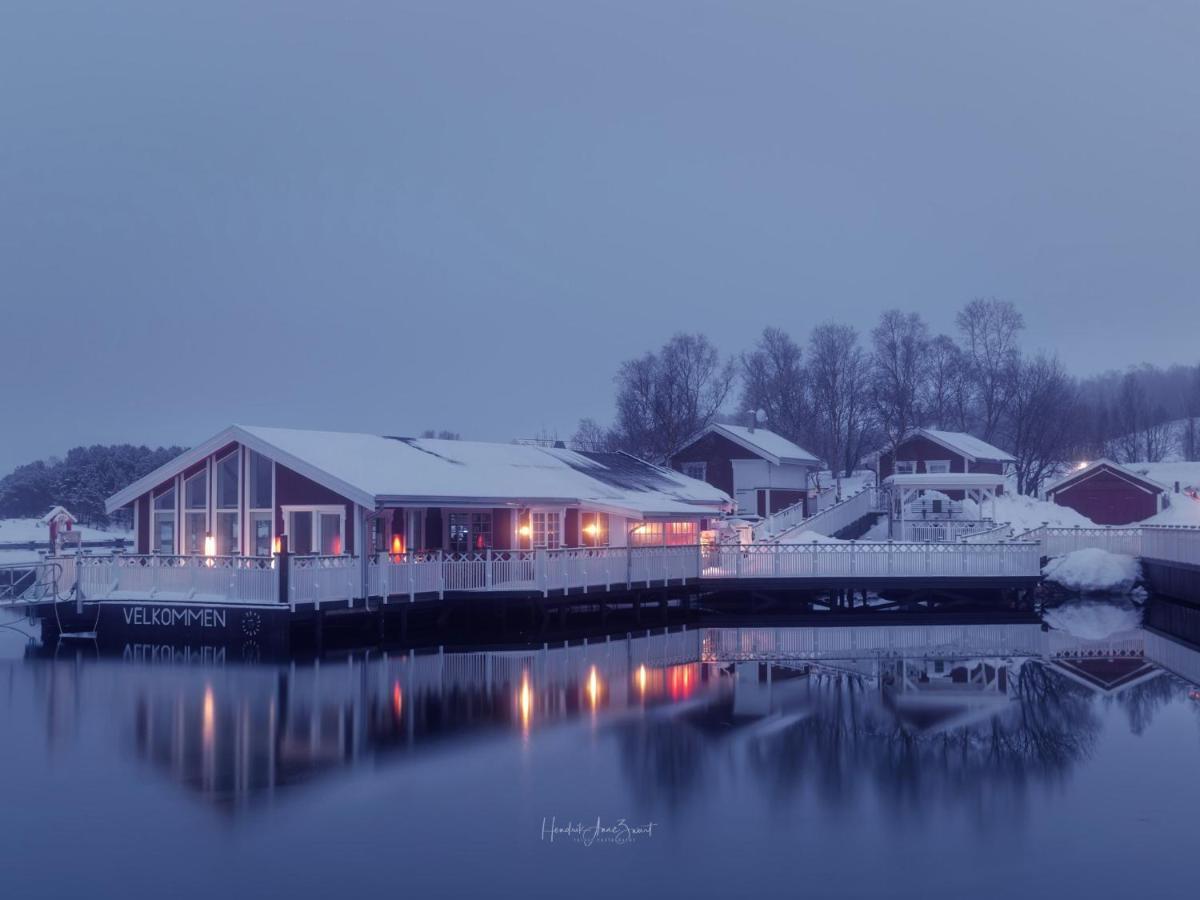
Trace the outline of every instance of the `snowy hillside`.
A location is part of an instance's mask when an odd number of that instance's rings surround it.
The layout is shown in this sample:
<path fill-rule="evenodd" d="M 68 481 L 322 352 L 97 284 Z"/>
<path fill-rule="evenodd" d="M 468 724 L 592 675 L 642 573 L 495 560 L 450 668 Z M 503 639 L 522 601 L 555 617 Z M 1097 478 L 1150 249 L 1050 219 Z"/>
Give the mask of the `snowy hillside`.
<path fill-rule="evenodd" d="M 22 549 L 18 550 L 4 549 L 5 544 L 35 541 L 43 544 L 48 541 L 49 529 L 37 519 L 0 519 L 0 565 L 36 561 L 39 557 L 37 550 Z M 121 538 L 132 541 L 133 536 L 132 532 L 116 528 L 108 530 L 78 526 L 74 530 L 81 533 L 81 539 L 86 541 L 97 540 L 110 540 Z"/>

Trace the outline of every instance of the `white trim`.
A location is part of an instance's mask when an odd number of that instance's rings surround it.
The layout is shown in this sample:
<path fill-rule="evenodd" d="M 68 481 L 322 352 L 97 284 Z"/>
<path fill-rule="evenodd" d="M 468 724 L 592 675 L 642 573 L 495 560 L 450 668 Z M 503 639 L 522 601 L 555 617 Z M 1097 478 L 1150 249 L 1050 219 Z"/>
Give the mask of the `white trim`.
<path fill-rule="evenodd" d="M 948 459 L 944 460 L 939 459 L 935 460 L 924 460 L 925 470 L 926 474 L 949 474 L 951 471 L 951 465 L 952 461 Z M 933 464 L 944 465 L 945 469 L 941 471 L 934 471 L 929 468 Z M 969 463 L 969 460 L 964 461 Z"/>
<path fill-rule="evenodd" d="M 326 555 L 319 551 L 324 538 L 320 531 L 320 517 L 324 515 L 337 515 L 339 519 L 339 536 L 341 540 L 341 555 L 347 555 L 347 543 L 346 510 L 344 504 L 318 504 L 314 505 L 306 504 L 291 504 L 280 507 L 284 521 L 284 525 L 289 541 L 289 552 L 295 552 L 292 548 L 291 543 L 294 536 L 289 526 L 289 516 L 296 512 L 309 512 L 313 514 L 313 522 L 312 537 L 317 550 L 313 555 Z"/>
<path fill-rule="evenodd" d="M 1061 478 L 1045 489 L 1045 493 L 1048 498 L 1055 493 L 1080 483 L 1107 468 L 1116 476 L 1132 483 L 1147 493 L 1169 493 L 1168 488 L 1152 479 L 1142 476 L 1106 458 L 1102 458 L 1087 465 L 1084 469 L 1075 471 Z M 1143 485 L 1150 485 L 1153 489 L 1148 488 Z"/>

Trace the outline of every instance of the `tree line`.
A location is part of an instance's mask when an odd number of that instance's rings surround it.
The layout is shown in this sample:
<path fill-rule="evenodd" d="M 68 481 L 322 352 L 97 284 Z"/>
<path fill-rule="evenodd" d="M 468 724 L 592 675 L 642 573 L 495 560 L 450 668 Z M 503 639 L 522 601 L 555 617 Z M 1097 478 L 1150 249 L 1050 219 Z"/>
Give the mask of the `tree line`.
<path fill-rule="evenodd" d="M 105 513 L 104 502 L 107 497 L 157 468 L 184 451 L 182 447 L 150 447 L 123 444 L 73 447 L 63 458 L 53 457 L 20 466 L 0 480 L 0 518 L 19 518 L 40 517 L 56 504 L 69 509 L 83 525 L 109 525 L 113 519 Z M 119 518 L 122 524 L 129 525 L 127 513 Z"/>
<path fill-rule="evenodd" d="M 1012 301 L 977 297 L 958 310 L 952 334 L 934 334 L 918 313 L 887 309 L 866 336 L 848 324 L 829 322 L 815 326 L 803 344 L 782 328 L 766 327 L 751 349 L 725 359 L 705 334 L 676 334 L 657 350 L 621 364 L 615 376 L 615 420 L 607 426 L 587 418 L 580 422 L 573 440 L 580 449 L 621 450 L 661 463 L 687 438 L 713 422 L 749 423 L 753 418 L 818 455 L 838 475 L 848 474 L 875 450 L 889 448 L 915 426 L 969 432 L 1012 453 L 1018 490 L 1030 494 L 1074 460 L 1109 456 L 1121 462 L 1158 461 L 1173 453 L 1200 460 L 1200 366 L 1142 367 L 1084 379 L 1073 377 L 1053 354 L 1025 352 L 1021 344 L 1026 322 Z"/>

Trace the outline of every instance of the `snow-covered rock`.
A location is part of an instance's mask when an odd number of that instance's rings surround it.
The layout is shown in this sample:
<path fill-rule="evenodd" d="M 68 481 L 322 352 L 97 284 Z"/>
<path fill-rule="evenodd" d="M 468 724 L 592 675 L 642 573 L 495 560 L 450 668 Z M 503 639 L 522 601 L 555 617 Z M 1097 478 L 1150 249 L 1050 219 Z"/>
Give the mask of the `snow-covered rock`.
<path fill-rule="evenodd" d="M 1095 527 L 1095 523 L 1073 509 L 1030 496 L 1009 492 L 995 498 L 994 507 L 991 501 L 984 504 L 983 512 L 999 523 L 1010 523 L 1013 533 L 1018 534 L 1038 527 L 1045 523 L 1052 527 Z M 963 506 L 965 518 L 978 518 L 979 508 L 973 501 L 963 500 Z"/>
<path fill-rule="evenodd" d="M 1128 594 L 1141 577 L 1140 564 L 1134 557 L 1122 554 L 1117 554 L 1095 548 L 1086 548 L 1050 560 L 1042 570 L 1046 580 L 1057 584 L 1069 591 L 1082 594 Z"/>

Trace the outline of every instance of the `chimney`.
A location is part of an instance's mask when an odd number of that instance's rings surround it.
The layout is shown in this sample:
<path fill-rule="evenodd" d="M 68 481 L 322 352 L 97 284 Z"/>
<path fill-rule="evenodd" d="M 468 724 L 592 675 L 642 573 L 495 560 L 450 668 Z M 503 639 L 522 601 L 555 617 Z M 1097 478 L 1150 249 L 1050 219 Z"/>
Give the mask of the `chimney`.
<path fill-rule="evenodd" d="M 747 427 L 749 432 L 752 433 L 755 431 L 756 419 L 756 413 L 753 409 L 747 412 L 747 418 L 748 422 Z"/>

